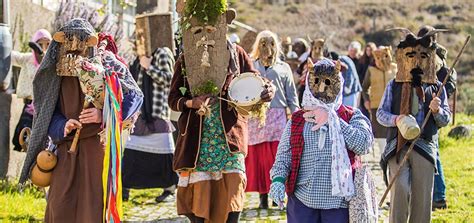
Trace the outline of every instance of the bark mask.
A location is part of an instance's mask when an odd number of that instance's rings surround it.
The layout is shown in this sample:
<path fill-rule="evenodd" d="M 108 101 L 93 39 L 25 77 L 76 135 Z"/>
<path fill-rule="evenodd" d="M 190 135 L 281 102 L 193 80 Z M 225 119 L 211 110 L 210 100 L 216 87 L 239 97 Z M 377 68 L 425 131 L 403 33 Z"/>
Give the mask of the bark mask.
<path fill-rule="evenodd" d="M 278 44 L 277 35 L 270 31 L 266 30 L 259 33 L 258 35 L 251 54 L 252 58 L 260 61 L 263 66 L 268 67 L 274 65 L 280 52 L 280 48 Z"/>
<path fill-rule="evenodd" d="M 314 60 L 319 60 L 325 57 L 323 55 L 324 51 L 324 48 L 325 40 L 323 39 L 318 39 L 314 40 L 311 40 L 311 58 Z"/>
<path fill-rule="evenodd" d="M 230 58 L 230 54 L 226 37 L 227 31 L 227 24 L 230 24 L 236 16 L 235 10 L 227 10 L 227 4 L 225 0 L 206 0 L 202 1 L 196 0 L 181 0 L 177 2 L 177 11 L 182 16 L 181 24 L 183 35 L 184 56 L 186 68 L 186 73 L 192 95 L 214 94 L 215 95 L 219 92 L 225 80 Z"/>
<path fill-rule="evenodd" d="M 444 30 L 433 30 L 420 37 L 418 37 L 409 30 L 404 28 L 396 28 L 390 30 L 396 30 L 401 31 L 406 34 L 405 39 L 398 44 L 395 54 L 398 71 L 396 75 L 395 81 L 400 82 L 412 82 L 414 74 L 421 77 L 421 82 L 426 83 L 435 84 L 437 80 L 436 73 L 437 60 L 436 57 L 436 47 L 432 37 L 438 32 L 446 31 Z"/>
<path fill-rule="evenodd" d="M 89 53 L 89 49 L 93 48 L 97 46 L 98 40 L 93 28 L 88 22 L 82 19 L 74 19 L 69 22 L 57 32 L 53 36 L 53 40 L 59 44 L 59 48 L 58 61 L 56 68 L 57 72 L 59 76 L 76 76 L 75 68 L 76 66 L 76 61 L 78 57 L 87 57 Z"/>
<path fill-rule="evenodd" d="M 392 49 L 390 45 L 389 47 L 381 47 L 373 52 L 374 58 L 375 60 L 375 64 L 377 68 L 383 71 L 387 71 L 391 69 L 392 58 L 391 51 L 392 53 Z"/>
<path fill-rule="evenodd" d="M 317 62 L 316 65 L 309 58 L 307 61 L 307 67 L 309 71 L 308 75 L 308 83 L 309 89 L 314 97 L 323 102 L 327 104 L 335 102 L 337 97 L 340 93 L 342 86 L 342 82 L 340 74 L 341 69 L 341 65 L 340 61 L 336 61 L 335 64 L 331 61 L 327 59 L 324 59 Z"/>

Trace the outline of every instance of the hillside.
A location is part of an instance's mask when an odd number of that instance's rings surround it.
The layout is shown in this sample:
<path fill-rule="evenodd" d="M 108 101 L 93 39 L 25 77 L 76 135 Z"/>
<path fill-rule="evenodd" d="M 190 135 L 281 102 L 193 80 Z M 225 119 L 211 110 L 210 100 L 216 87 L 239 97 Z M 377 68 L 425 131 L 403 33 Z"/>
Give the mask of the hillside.
<path fill-rule="evenodd" d="M 371 3 L 365 3 L 361 1 L 330 1 L 312 0 L 306 1 L 311 3 L 275 5 L 263 4 L 258 1 L 246 0 L 233 0 L 231 6 L 238 11 L 237 20 L 247 24 L 259 30 L 268 29 L 277 32 L 280 37 L 288 36 L 295 38 L 300 37 L 323 38 L 327 39 L 329 48 L 344 54 L 348 45 L 353 40 L 358 40 L 363 43 L 371 41 L 379 45 L 389 45 L 396 46 L 402 35 L 396 32 L 386 32 L 385 29 L 399 26 L 408 28 L 416 33 L 419 27 L 426 24 L 439 28 L 452 30 L 448 33 L 438 34 L 438 42 L 448 49 L 448 63 L 450 64 L 460 49 L 467 35 L 474 35 L 474 2 L 466 0 L 462 1 L 435 1 L 431 2 L 414 0 L 410 1 L 371 1 Z M 474 41 L 471 41 L 459 64 L 456 68 L 458 72 L 459 89 L 458 106 L 459 112 L 467 109 L 470 113 L 474 113 L 474 76 Z M 242 37 L 247 30 L 242 29 L 232 30 L 236 32 Z"/>

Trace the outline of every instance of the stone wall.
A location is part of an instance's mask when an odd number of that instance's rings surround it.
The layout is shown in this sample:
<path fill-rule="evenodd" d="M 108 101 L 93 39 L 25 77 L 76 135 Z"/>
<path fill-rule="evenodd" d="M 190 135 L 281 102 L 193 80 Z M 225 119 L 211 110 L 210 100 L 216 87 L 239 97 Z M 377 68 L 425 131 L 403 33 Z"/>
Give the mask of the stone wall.
<path fill-rule="evenodd" d="M 22 32 L 26 35 L 28 40 L 29 40 L 34 33 L 39 29 L 44 28 L 51 32 L 52 32 L 52 24 L 55 17 L 55 12 L 51 11 L 31 2 L 31 0 L 10 0 L 10 31 L 12 34 L 13 40 L 15 44 L 13 48 L 15 50 L 19 50 L 21 44 L 19 40 L 20 33 Z M 23 24 L 23 30 L 20 30 L 19 25 L 21 21 Z M 15 26 L 15 21 L 17 22 Z"/>

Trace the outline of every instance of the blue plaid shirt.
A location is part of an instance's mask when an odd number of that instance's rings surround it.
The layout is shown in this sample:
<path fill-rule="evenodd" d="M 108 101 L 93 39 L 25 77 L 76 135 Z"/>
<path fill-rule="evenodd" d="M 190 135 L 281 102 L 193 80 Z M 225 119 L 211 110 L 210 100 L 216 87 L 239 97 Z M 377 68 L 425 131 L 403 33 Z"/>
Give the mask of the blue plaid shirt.
<path fill-rule="evenodd" d="M 306 122 L 304 125 L 303 135 L 304 139 L 304 147 L 300 163 L 300 167 L 295 189 L 295 195 L 305 206 L 315 209 L 326 209 L 347 208 L 348 204 L 343 197 L 331 196 L 331 148 L 328 129 L 328 124 L 323 125 L 319 130 L 313 131 L 311 129 L 315 124 Z M 347 123 L 340 118 L 342 132 L 347 148 L 358 155 L 366 154 L 370 152 L 373 139 L 370 122 L 357 108 L 349 123 Z M 290 144 L 291 126 L 291 119 L 286 127 L 279 144 L 275 162 L 271 170 L 271 178 L 280 177 L 287 178 L 291 167 L 291 148 Z M 325 147 L 319 148 L 320 141 Z"/>
<path fill-rule="evenodd" d="M 398 115 L 393 114 L 391 110 L 392 102 L 392 87 L 394 80 L 392 79 L 388 84 L 386 88 L 380 104 L 376 114 L 377 120 L 380 124 L 386 127 L 396 127 L 395 121 Z M 443 87 L 442 95 L 440 95 L 441 103 L 440 109 L 438 113 L 433 115 L 435 121 L 438 127 L 443 127 L 449 124 L 450 120 L 451 114 L 447 99 L 446 92 Z M 433 164 L 436 159 L 437 145 L 439 135 L 437 134 L 433 136 L 433 142 L 427 141 L 421 138 L 416 141 L 415 145 L 421 149 L 427 154 L 432 157 Z M 397 143 L 397 139 L 395 138 L 387 143 L 382 157 L 386 160 L 390 159 L 389 155 L 396 149 Z M 414 115 L 415 118 L 420 128 L 425 117 L 425 114 L 423 109 L 423 102 L 420 100 L 419 105 L 418 113 Z"/>

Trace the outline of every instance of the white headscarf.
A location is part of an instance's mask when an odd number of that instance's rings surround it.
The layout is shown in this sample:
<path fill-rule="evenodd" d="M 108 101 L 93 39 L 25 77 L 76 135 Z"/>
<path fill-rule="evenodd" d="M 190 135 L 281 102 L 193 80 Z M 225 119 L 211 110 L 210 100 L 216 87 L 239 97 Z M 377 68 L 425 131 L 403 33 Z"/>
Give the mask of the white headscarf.
<path fill-rule="evenodd" d="M 342 96 L 344 81 L 341 72 L 338 75 L 341 81 L 341 88 L 334 102 L 327 104 L 314 97 L 309 86 L 309 72 L 306 76 L 306 82 L 302 105 L 304 109 L 310 111 L 320 107 L 325 108 L 329 114 L 328 119 L 329 131 L 328 129 L 332 155 L 331 170 L 331 174 L 332 196 L 339 196 L 348 199 L 355 193 L 352 172 L 350 161 L 341 129 L 340 122 L 337 112 L 342 103 Z M 330 63 L 335 66 L 333 62 L 326 59 L 317 62 L 314 66 L 324 63 Z M 324 144 L 324 139 L 322 145 L 318 148 L 323 148 Z"/>

